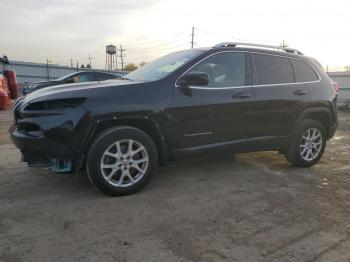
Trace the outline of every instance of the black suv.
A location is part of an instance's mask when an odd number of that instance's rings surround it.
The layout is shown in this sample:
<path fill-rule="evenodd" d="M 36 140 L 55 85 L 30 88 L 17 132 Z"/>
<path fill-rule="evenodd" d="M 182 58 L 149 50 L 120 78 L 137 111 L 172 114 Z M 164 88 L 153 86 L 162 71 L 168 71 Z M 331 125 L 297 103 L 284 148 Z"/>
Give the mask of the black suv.
<path fill-rule="evenodd" d="M 237 152 L 272 150 L 282 152 L 294 166 L 308 167 L 318 162 L 324 152 L 326 141 L 334 135 L 337 125 L 336 99 L 337 94 L 331 80 L 315 59 L 305 56 L 297 50 L 288 48 L 242 43 L 222 43 L 212 48 L 194 49 L 172 53 L 142 67 L 119 80 L 97 83 L 85 83 L 46 88 L 28 95 L 17 102 L 14 107 L 15 123 L 10 129 L 12 140 L 21 151 L 25 162 L 32 166 L 49 166 L 54 172 L 69 172 L 85 170 L 92 183 L 103 192 L 110 195 L 120 195 L 133 193 L 141 189 L 156 170 L 156 166 L 173 160 L 178 154 L 222 147 Z"/>

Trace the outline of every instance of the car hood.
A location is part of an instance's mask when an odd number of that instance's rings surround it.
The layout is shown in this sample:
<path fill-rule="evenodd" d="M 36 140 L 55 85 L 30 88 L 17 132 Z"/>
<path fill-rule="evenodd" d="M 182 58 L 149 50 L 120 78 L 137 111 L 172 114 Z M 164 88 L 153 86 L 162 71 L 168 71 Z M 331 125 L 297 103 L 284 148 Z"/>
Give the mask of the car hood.
<path fill-rule="evenodd" d="M 52 80 L 48 81 L 42 81 L 30 83 L 30 85 L 35 85 L 35 86 L 39 85 L 43 85 L 50 84 L 60 83 L 62 81 L 55 80 Z"/>
<path fill-rule="evenodd" d="M 31 91 L 33 91 L 38 88 L 51 86 L 64 84 L 64 82 L 56 80 L 53 80 L 49 81 L 43 81 L 31 83 L 28 84 L 26 88 Z"/>
<path fill-rule="evenodd" d="M 73 84 L 68 84 L 58 85 L 50 87 L 37 90 L 29 94 L 24 97 L 22 102 L 25 103 L 39 100 L 69 98 L 90 96 L 96 94 L 96 89 L 100 89 L 97 93 L 103 92 L 104 89 L 111 88 L 115 88 L 138 84 L 143 83 L 144 82 L 136 82 L 128 80 L 106 80 L 108 81 L 94 82 L 79 83 Z"/>

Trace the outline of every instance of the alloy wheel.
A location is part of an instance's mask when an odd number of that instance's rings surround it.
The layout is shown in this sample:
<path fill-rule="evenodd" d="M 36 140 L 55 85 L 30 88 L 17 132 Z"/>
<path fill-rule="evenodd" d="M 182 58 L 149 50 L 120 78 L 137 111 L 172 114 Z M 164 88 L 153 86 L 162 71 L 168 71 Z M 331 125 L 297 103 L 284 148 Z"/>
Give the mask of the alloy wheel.
<path fill-rule="evenodd" d="M 100 167 L 103 177 L 110 185 L 118 187 L 128 187 L 133 185 L 142 179 L 148 169 L 149 161 L 148 153 L 146 149 L 142 144 L 137 141 L 129 139 L 123 139 L 125 140 L 116 141 L 105 150 L 101 159 L 101 163 Z"/>
<path fill-rule="evenodd" d="M 322 135 L 321 131 L 316 128 L 308 128 L 304 133 L 301 139 L 300 146 L 300 154 L 303 160 L 308 161 L 308 162 L 314 160 L 320 153 L 322 149 L 323 141 Z"/>

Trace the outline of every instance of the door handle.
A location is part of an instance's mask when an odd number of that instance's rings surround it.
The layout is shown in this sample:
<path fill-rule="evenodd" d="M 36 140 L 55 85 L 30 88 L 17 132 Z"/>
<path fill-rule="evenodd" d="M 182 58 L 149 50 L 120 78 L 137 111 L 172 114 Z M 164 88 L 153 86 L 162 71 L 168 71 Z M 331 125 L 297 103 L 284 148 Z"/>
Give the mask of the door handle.
<path fill-rule="evenodd" d="M 244 99 L 249 98 L 252 96 L 248 93 L 239 93 L 232 95 L 232 98 L 235 99 Z"/>
<path fill-rule="evenodd" d="M 299 96 L 308 94 L 308 91 L 304 90 L 296 90 L 294 93 L 294 94 Z"/>

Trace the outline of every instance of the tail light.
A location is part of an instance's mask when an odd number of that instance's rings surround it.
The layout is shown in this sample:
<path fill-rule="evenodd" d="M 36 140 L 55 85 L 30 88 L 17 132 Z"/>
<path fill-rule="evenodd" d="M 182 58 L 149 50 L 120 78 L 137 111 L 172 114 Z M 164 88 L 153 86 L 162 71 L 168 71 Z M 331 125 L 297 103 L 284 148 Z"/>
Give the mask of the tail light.
<path fill-rule="evenodd" d="M 340 87 L 339 83 L 334 81 L 332 82 L 333 84 L 333 86 L 337 94 L 339 93 Z"/>

